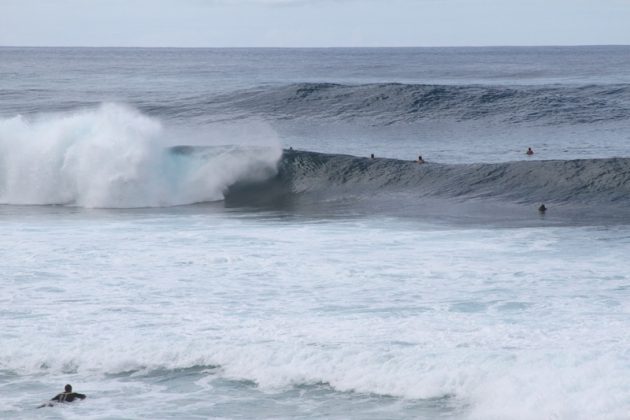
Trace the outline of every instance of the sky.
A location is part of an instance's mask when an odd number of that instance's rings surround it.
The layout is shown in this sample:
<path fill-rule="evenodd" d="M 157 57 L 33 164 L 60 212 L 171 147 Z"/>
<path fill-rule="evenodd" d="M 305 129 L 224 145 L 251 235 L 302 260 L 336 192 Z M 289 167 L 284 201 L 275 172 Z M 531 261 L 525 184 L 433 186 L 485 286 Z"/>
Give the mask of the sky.
<path fill-rule="evenodd" d="M 81 46 L 206 47 L 377 47 L 400 46 L 481 46 L 504 45 L 579 45 L 630 44 L 630 0 L 0 0 L 0 46 Z"/>

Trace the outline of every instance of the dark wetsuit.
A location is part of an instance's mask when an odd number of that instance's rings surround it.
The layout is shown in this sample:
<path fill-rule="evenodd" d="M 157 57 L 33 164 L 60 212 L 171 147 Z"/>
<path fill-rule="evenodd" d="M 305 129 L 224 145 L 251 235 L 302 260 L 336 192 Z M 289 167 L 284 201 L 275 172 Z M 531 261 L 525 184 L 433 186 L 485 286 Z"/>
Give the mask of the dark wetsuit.
<path fill-rule="evenodd" d="M 36 408 L 53 407 L 57 403 L 67 403 L 72 402 L 78 399 L 82 400 L 86 398 L 86 395 L 78 393 L 70 392 L 64 392 L 57 395 L 50 400 L 52 402 L 45 403 Z"/>
<path fill-rule="evenodd" d="M 72 392 L 69 393 L 65 392 L 59 394 L 50 400 L 52 401 L 56 401 L 61 403 L 66 402 L 72 402 L 76 399 L 80 399 L 82 400 L 86 398 L 86 395 L 78 393 Z"/>

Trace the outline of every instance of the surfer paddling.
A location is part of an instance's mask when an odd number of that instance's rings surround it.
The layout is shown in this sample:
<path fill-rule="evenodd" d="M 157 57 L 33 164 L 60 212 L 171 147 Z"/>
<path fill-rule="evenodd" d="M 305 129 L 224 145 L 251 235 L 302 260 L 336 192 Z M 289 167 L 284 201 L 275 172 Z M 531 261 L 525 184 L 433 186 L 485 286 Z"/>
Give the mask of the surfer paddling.
<path fill-rule="evenodd" d="M 55 403 L 69 403 L 74 401 L 78 399 L 82 400 L 86 398 L 86 395 L 78 393 L 72 392 L 72 387 L 70 384 L 66 384 L 64 392 L 60 393 L 54 397 L 49 402 L 38 407 L 38 408 L 47 407 L 45 406 L 51 407 L 55 405 Z"/>

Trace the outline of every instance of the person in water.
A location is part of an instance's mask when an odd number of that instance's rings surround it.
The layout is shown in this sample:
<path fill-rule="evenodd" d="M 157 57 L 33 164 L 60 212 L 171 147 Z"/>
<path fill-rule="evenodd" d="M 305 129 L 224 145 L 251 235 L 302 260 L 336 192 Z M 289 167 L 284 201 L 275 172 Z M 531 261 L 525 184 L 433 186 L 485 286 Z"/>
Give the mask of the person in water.
<path fill-rule="evenodd" d="M 542 213 L 546 212 L 547 209 L 545 205 L 543 204 L 541 204 L 541 205 L 538 209 L 539 212 Z"/>
<path fill-rule="evenodd" d="M 375 158 L 374 154 L 371 154 L 371 159 L 374 159 Z"/>
<path fill-rule="evenodd" d="M 421 164 L 425 163 L 425 162 L 420 154 L 418 157 L 417 163 Z"/>
<path fill-rule="evenodd" d="M 527 152 L 526 150 L 526 154 L 530 156 L 534 154 L 533 150 L 530 148 L 532 147 L 528 147 Z"/>
<path fill-rule="evenodd" d="M 82 400 L 86 398 L 86 395 L 78 393 L 72 392 L 72 387 L 69 383 L 65 387 L 65 391 L 57 395 L 51 399 L 49 403 L 41 405 L 39 408 L 47 406 L 53 406 L 54 402 L 61 403 L 69 403 L 74 401 L 78 399 Z"/>

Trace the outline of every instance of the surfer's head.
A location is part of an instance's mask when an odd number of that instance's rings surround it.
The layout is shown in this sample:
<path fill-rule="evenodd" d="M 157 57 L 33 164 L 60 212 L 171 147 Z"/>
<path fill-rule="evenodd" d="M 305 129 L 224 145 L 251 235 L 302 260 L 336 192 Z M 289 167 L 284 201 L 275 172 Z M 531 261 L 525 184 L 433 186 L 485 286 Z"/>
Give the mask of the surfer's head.
<path fill-rule="evenodd" d="M 66 384 L 65 387 L 65 392 L 72 392 L 72 386 L 70 384 Z"/>

